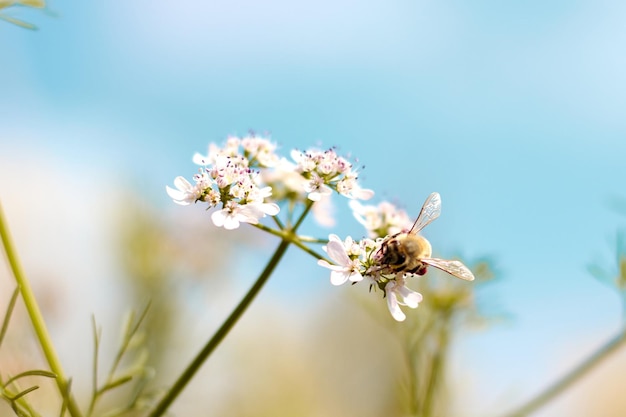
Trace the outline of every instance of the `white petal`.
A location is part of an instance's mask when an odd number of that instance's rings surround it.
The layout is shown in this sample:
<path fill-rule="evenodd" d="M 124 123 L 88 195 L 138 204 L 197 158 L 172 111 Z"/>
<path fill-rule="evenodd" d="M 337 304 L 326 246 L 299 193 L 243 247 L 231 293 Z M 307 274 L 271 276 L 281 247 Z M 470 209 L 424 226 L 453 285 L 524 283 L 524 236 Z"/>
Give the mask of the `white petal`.
<path fill-rule="evenodd" d="M 338 286 L 343 284 L 348 280 L 349 276 L 345 271 L 331 271 L 331 275 L 330 280 L 332 285 Z"/>
<path fill-rule="evenodd" d="M 317 263 L 318 265 L 332 270 L 341 270 L 341 271 L 345 270 L 345 267 L 340 266 L 332 264 L 327 261 L 323 259 L 321 259 L 317 261 Z"/>
<path fill-rule="evenodd" d="M 349 280 L 352 282 L 359 282 L 363 280 L 363 277 L 361 273 L 357 271 L 353 271 L 350 273 Z"/>
<path fill-rule="evenodd" d="M 350 263 L 350 259 L 346 253 L 345 248 L 342 243 L 334 241 L 330 241 L 326 246 L 326 251 L 330 258 L 338 264 L 344 266 L 348 266 Z"/>
<path fill-rule="evenodd" d="M 198 153 L 195 153 L 192 159 L 193 162 L 198 165 L 206 166 L 208 163 L 208 156 L 205 156 Z"/>
<path fill-rule="evenodd" d="M 265 203 L 261 204 L 263 212 L 268 215 L 273 216 L 277 215 L 280 211 L 280 209 L 278 205 L 273 203 Z"/>
<path fill-rule="evenodd" d="M 229 215 L 225 217 L 224 224 L 224 228 L 227 230 L 231 230 L 236 229 L 240 226 L 240 222 L 237 218 L 236 216 Z"/>
<path fill-rule="evenodd" d="M 240 206 L 235 207 L 233 212 L 228 215 L 236 219 L 240 222 L 244 222 L 252 224 L 258 223 L 258 219 L 264 217 L 265 215 L 261 210 L 258 204 L 250 204 L 246 205 Z"/>
<path fill-rule="evenodd" d="M 392 291 L 387 291 L 387 300 L 388 308 L 393 318 L 397 321 L 401 322 L 405 320 L 406 316 L 401 310 L 398 304 L 396 296 Z"/>
<path fill-rule="evenodd" d="M 180 190 L 184 192 L 192 192 L 194 188 L 188 180 L 181 176 L 179 176 L 174 179 L 174 185 Z"/>
<path fill-rule="evenodd" d="M 329 240 L 330 242 L 334 241 L 337 242 L 342 243 L 342 241 L 338 235 L 334 234 L 330 234 L 329 236 Z"/>
<path fill-rule="evenodd" d="M 353 198 L 354 198 L 362 200 L 367 200 L 371 199 L 374 195 L 374 191 L 370 189 L 356 189 L 358 190 L 353 190 L 352 194 Z"/>
<path fill-rule="evenodd" d="M 403 285 L 402 287 L 397 288 L 397 290 L 403 298 L 403 303 L 407 306 L 411 308 L 417 308 L 419 303 L 422 301 L 422 296 L 420 293 L 413 291 Z"/>
<path fill-rule="evenodd" d="M 186 195 L 186 194 L 178 190 L 173 189 L 168 186 L 166 186 L 166 191 L 168 195 L 172 198 L 175 203 L 182 205 L 190 205 L 191 203 L 185 199 Z"/>
<path fill-rule="evenodd" d="M 308 195 L 308 199 L 312 201 L 317 202 L 321 200 L 322 196 L 318 191 L 313 191 L 315 192 L 310 192 Z"/>
<path fill-rule="evenodd" d="M 227 210 L 219 210 L 212 213 L 211 218 L 215 226 L 220 227 L 222 227 L 224 224 L 227 212 L 225 211 Z"/>
<path fill-rule="evenodd" d="M 302 160 L 303 158 L 303 153 L 300 151 L 296 149 L 292 149 L 290 153 L 291 158 L 296 162 L 298 162 Z"/>

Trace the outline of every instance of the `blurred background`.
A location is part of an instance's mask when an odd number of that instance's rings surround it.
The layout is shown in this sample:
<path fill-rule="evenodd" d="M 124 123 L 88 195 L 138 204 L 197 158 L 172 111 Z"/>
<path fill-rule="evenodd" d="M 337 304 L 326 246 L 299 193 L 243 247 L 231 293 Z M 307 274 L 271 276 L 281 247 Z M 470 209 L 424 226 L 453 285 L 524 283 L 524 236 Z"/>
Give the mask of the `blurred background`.
<path fill-rule="evenodd" d="M 618 274 L 619 231 L 626 225 L 626 117 L 625 3 L 618 1 L 435 2 L 427 1 L 178 1 L 89 2 L 52 0 L 43 11 L 12 6 L 1 13 L 37 25 L 35 32 L 0 20 L 0 198 L 25 269 L 39 297 L 61 357 L 79 398 L 89 394 L 93 314 L 101 327 L 103 350 L 114 349 L 124 315 L 153 301 L 147 328 L 158 384 L 168 385 L 210 336 L 260 272 L 277 241 L 246 226 L 230 233 L 215 229 L 203 207 L 176 207 L 164 191 L 177 175 L 193 176 L 192 155 L 231 135 L 246 135 L 250 130 L 271 136 L 285 156 L 292 148 L 331 147 L 358 160 L 363 187 L 375 189 L 374 203 L 389 199 L 416 217 L 427 194 L 438 190 L 443 200 L 443 215 L 424 231 L 440 257 L 462 257 L 470 266 L 487 260 L 496 279 L 471 288 L 481 318 L 456 327 L 446 362 L 446 412 L 456 416 L 497 416 L 532 397 L 618 332 L 623 322 L 620 292 L 606 284 Z M 198 410 L 225 415 L 275 415 L 275 404 L 287 415 L 404 415 L 397 398 L 407 367 L 401 358 L 403 334 L 425 320 L 429 298 L 401 324 L 394 323 L 378 294 L 367 294 L 366 287 L 331 287 L 327 272 L 310 257 L 292 248 L 249 312 L 171 409 L 177 415 L 196 415 Z M 626 402 L 618 390 L 623 386 L 626 355 L 620 351 L 538 414 L 542 416 L 624 416 Z M 365 233 L 351 215 L 345 199 L 334 196 L 336 226 L 326 229 L 309 220 L 300 231 L 323 239 L 330 233 L 359 238 Z M 14 347 L 3 345 L 0 364 L 13 362 L 29 331 L 10 327 Z M 0 271 L 0 311 L 4 311 L 15 285 L 5 265 Z M 606 270 L 600 279 L 589 272 L 590 264 Z"/>

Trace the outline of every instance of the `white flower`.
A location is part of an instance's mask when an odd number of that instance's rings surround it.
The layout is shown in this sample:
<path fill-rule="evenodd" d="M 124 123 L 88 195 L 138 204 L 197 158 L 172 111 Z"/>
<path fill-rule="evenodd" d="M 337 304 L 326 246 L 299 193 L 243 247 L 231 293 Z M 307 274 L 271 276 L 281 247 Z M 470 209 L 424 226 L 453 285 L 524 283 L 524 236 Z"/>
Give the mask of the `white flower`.
<path fill-rule="evenodd" d="M 250 136 L 242 139 L 241 144 L 244 150 L 248 153 L 250 158 L 255 158 L 262 167 L 273 167 L 279 162 L 279 158 L 275 153 L 276 145 L 267 139 L 254 136 Z"/>
<path fill-rule="evenodd" d="M 397 276 L 395 280 L 390 280 L 385 287 L 387 302 L 389 310 L 394 319 L 398 321 L 405 321 L 406 316 L 400 308 L 401 304 L 410 308 L 417 308 L 419 303 L 423 300 L 421 294 L 410 289 L 405 286 L 405 278 Z"/>
<path fill-rule="evenodd" d="M 324 183 L 324 179 L 313 172 L 311 178 L 305 185 L 305 191 L 308 192 L 308 198 L 312 201 L 317 202 L 321 200 L 325 196 L 330 196 L 333 190 Z"/>
<path fill-rule="evenodd" d="M 265 198 L 268 198 L 272 196 L 272 188 L 268 186 L 267 187 L 259 188 L 255 185 L 253 187 L 250 183 L 245 198 L 248 204 L 253 203 L 258 203 L 263 202 Z"/>
<path fill-rule="evenodd" d="M 232 136 L 227 138 L 225 146 L 222 148 L 213 143 L 210 143 L 208 149 L 208 154 L 205 156 L 199 153 L 195 153 L 192 159 L 194 163 L 200 165 L 205 166 L 216 163 L 218 157 L 233 157 L 238 155 L 238 148 L 240 143 L 240 139 Z"/>
<path fill-rule="evenodd" d="M 301 151 L 293 149 L 290 154 L 292 158 L 296 163 L 301 172 L 308 172 L 313 171 L 316 167 L 316 163 L 313 157 L 309 153 L 305 153 Z"/>
<path fill-rule="evenodd" d="M 363 205 L 355 200 L 351 200 L 349 205 L 353 212 L 354 217 L 365 227 L 368 232 L 369 236 L 373 238 L 396 234 L 409 229 L 412 225 L 412 221 L 404 210 L 399 209 L 394 205 L 388 202 L 381 202 L 378 206 L 368 205 Z"/>
<path fill-rule="evenodd" d="M 347 177 L 337 182 L 337 191 L 341 194 L 349 198 L 354 199 L 363 200 L 367 200 L 373 197 L 374 191 L 370 189 L 364 189 L 359 186 L 356 181 L 356 177 Z"/>
<path fill-rule="evenodd" d="M 215 211 L 211 216 L 214 225 L 218 227 L 223 227 L 228 230 L 237 229 L 241 223 L 257 224 L 260 218 L 270 215 L 276 215 L 279 211 L 278 205 L 271 203 L 256 203 L 240 205 L 233 201 L 229 201 L 223 209 Z"/>
<path fill-rule="evenodd" d="M 182 176 L 175 177 L 174 184 L 177 189 L 170 188 L 169 186 L 166 186 L 166 191 L 168 195 L 172 198 L 175 203 L 182 205 L 189 205 L 196 202 L 200 198 L 202 194 L 202 190 L 198 187 L 194 186 L 190 183 Z"/>
<path fill-rule="evenodd" d="M 354 243 L 351 237 L 347 238 L 345 244 L 337 235 L 331 234 L 329 237 L 329 243 L 323 248 L 336 265 L 331 264 L 325 260 L 318 260 L 318 265 L 327 268 L 331 270 L 331 275 L 330 280 L 333 285 L 340 285 L 348 281 L 355 282 L 363 280 L 363 277 L 359 270 L 362 264 L 358 258 L 351 259 L 348 251 L 353 254 L 354 248 Z"/>

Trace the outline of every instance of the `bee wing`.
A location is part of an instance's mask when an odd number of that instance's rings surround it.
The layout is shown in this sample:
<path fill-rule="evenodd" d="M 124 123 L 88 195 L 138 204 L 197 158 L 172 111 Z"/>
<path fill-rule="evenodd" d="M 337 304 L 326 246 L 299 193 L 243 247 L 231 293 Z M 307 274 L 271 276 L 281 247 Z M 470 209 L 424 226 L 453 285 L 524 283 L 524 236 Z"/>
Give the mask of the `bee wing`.
<path fill-rule="evenodd" d="M 459 261 L 453 260 L 447 260 L 436 258 L 425 258 L 419 260 L 423 263 L 437 268 L 442 270 L 458 278 L 468 281 L 474 281 L 474 276 L 472 272 L 465 265 Z"/>
<path fill-rule="evenodd" d="M 418 216 L 418 217 L 409 232 L 410 233 L 417 234 L 421 230 L 427 225 L 434 220 L 440 215 L 441 211 L 441 199 L 439 193 L 433 192 L 435 193 L 430 194 L 424 203 Z"/>

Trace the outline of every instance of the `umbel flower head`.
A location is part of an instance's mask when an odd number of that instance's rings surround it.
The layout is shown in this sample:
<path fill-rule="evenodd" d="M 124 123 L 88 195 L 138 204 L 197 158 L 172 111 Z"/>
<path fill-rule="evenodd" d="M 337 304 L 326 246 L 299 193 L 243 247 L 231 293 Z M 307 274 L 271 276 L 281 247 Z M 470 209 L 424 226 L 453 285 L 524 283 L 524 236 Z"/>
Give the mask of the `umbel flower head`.
<path fill-rule="evenodd" d="M 181 176 L 175 178 L 174 183 L 175 188 L 166 187 L 167 194 L 178 204 L 185 205 L 200 202 L 206 203 L 208 209 L 217 208 L 210 217 L 216 226 L 235 230 L 242 223 L 257 224 L 262 217 L 279 215 L 280 204 L 288 200 L 301 201 L 306 198 L 317 203 L 333 191 L 353 199 L 367 199 L 373 195 L 373 191 L 360 188 L 357 182 L 357 175 L 352 166 L 346 159 L 337 155 L 333 149 L 325 151 L 310 150 L 305 152 L 293 151 L 291 155 L 295 162 L 290 162 L 276 153 L 277 145 L 266 138 L 251 135 L 243 138 L 229 137 L 222 147 L 210 143 L 207 155 L 195 154 L 192 161 L 201 166 L 191 182 Z M 280 192 L 274 196 L 274 188 Z M 320 209 L 313 212 L 324 213 Z"/>
<path fill-rule="evenodd" d="M 387 232 L 401 225 L 406 220 L 403 213 L 388 203 L 366 207 L 359 204 L 351 204 L 357 218 L 366 226 L 370 237 L 356 243 L 350 236 L 343 241 L 335 235 L 330 235 L 328 244 L 323 248 L 334 263 L 330 263 L 326 260 L 319 260 L 318 264 L 331 270 L 331 283 L 337 286 L 349 281 L 354 283 L 367 279 L 370 283 L 370 289 L 374 288 L 382 290 L 393 318 L 399 321 L 405 320 L 406 316 L 400 309 L 401 305 L 416 309 L 422 299 L 422 295 L 406 287 L 406 277 L 414 275 L 425 275 L 428 266 L 433 266 L 459 278 L 470 281 L 474 279 L 472 272 L 459 261 L 433 258 L 430 243 L 417 233 L 440 215 L 441 200 L 438 193 L 432 193 L 425 202 L 417 219 L 410 228 L 406 227 L 396 233 L 383 236 L 381 232 Z"/>

